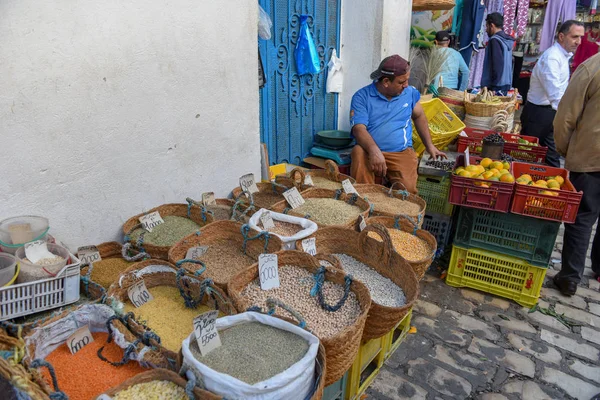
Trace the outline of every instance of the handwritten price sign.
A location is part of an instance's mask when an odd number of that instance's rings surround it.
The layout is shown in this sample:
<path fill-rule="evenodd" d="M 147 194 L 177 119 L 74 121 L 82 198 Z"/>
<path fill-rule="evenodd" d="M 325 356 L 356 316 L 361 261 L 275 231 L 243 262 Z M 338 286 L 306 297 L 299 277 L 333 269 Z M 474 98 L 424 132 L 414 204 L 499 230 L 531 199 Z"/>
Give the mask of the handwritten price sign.
<path fill-rule="evenodd" d="M 139 218 L 139 220 L 147 231 L 150 232 L 157 226 L 164 223 L 164 221 L 160 215 L 161 214 L 157 211 L 150 213 Z"/>
<path fill-rule="evenodd" d="M 196 317 L 193 322 L 195 334 L 200 352 L 204 356 L 211 352 L 213 350 L 221 346 L 221 341 L 217 330 L 215 324 L 218 314 L 218 310 L 212 310 Z"/>
<path fill-rule="evenodd" d="M 140 280 L 128 288 L 128 296 L 133 305 L 137 308 L 141 307 L 141 306 L 150 301 L 153 300 L 153 296 L 148 290 L 143 280 Z"/>

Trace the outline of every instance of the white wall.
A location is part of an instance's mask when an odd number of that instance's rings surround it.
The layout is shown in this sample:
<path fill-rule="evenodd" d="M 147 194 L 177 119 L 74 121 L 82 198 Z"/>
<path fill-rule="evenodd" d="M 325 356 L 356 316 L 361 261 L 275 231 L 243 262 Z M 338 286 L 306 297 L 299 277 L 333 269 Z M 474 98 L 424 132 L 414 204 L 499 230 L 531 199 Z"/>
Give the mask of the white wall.
<path fill-rule="evenodd" d="M 51 221 L 51 232 L 71 247 L 121 238 L 121 225 L 130 216 L 164 203 L 185 201 L 186 196 L 199 198 L 202 191 L 215 191 L 218 196 L 226 196 L 243 173 L 252 172 L 260 178 L 260 166 L 257 71 L 257 4 L 255 0 L 228 0 L 226 4 L 212 0 L 107 0 L 98 2 L 76 1 L 2 0 L 0 5 L 0 141 L 2 148 L 0 179 L 3 197 L 0 209 L 0 219 L 22 214 L 46 215 Z"/>
<path fill-rule="evenodd" d="M 351 98 L 356 91 L 370 83 L 369 75 L 376 69 L 383 58 L 393 54 L 398 54 L 408 59 L 409 48 L 412 0 L 342 0 L 341 31 L 341 46 L 340 57 L 343 63 L 344 73 L 344 91 L 339 96 L 338 128 L 342 130 L 349 130 L 349 115 Z"/>

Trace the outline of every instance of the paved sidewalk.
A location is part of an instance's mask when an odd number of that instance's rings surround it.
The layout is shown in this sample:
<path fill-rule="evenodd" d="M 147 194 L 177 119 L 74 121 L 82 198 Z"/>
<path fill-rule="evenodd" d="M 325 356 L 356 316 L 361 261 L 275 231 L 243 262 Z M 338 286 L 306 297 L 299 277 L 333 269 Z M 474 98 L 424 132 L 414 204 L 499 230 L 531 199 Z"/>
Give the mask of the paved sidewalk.
<path fill-rule="evenodd" d="M 369 399 L 470 399 L 493 400 L 518 399 L 534 400 L 541 399 L 589 399 L 600 392 L 600 283 L 592 279 L 591 262 L 588 251 L 584 281 L 577 291 L 577 295 L 570 298 L 562 296 L 550 281 L 560 268 L 560 251 L 563 239 L 562 225 L 553 255 L 554 266 L 548 270 L 539 305 L 546 308 L 552 305 L 558 314 L 563 314 L 577 326 L 568 327 L 555 318 L 537 311 L 532 313 L 514 302 L 473 290 L 450 287 L 434 275 L 426 275 L 421 284 L 421 296 L 414 308 L 412 325 L 417 328 L 417 333 L 409 335 L 406 340 L 385 364 L 380 373 L 367 392 Z"/>

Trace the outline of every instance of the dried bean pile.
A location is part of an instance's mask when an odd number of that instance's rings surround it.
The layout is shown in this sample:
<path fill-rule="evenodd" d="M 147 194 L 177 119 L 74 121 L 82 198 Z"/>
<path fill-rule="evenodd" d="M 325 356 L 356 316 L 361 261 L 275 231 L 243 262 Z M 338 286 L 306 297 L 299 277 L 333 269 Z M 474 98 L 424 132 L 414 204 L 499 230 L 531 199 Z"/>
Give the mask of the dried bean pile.
<path fill-rule="evenodd" d="M 305 228 L 301 227 L 303 226 L 297 224 L 286 222 L 275 220 L 273 220 L 275 227 L 267 230 L 268 231 L 283 237 L 288 237 L 293 236 Z"/>
<path fill-rule="evenodd" d="M 309 347 L 308 342 L 303 338 L 293 333 L 256 322 L 249 322 L 229 327 L 218 332 L 222 345 L 205 356 L 201 356 L 196 339 L 190 341 L 190 349 L 195 358 L 212 369 L 229 375 L 251 385 L 264 381 L 286 370 L 305 356 Z"/>
<path fill-rule="evenodd" d="M 342 189 L 342 184 L 339 182 L 330 180 L 330 179 L 323 177 L 318 177 L 320 176 L 315 177 L 311 176 L 314 186 L 314 187 L 319 188 L 325 189 L 334 190 Z"/>
<path fill-rule="evenodd" d="M 421 261 L 427 257 L 431 256 L 432 250 L 427 242 L 415 235 L 396 229 L 388 229 L 388 232 L 395 250 L 404 258 L 408 261 L 411 262 Z M 380 236 L 373 232 L 369 232 L 368 236 L 380 241 L 381 241 Z"/>
<path fill-rule="evenodd" d="M 181 343 L 193 330 L 193 319 L 200 314 L 211 309 L 207 306 L 201 305 L 194 309 L 187 308 L 180 294 L 178 288 L 169 286 L 157 286 L 148 289 L 154 299 L 137 308 L 128 301 L 125 304 L 124 313 L 133 312 L 137 320 L 141 321 L 155 332 L 161 339 L 162 346 L 170 350 L 176 352 L 181 348 Z"/>
<path fill-rule="evenodd" d="M 243 254 L 241 244 L 224 242 L 208 245 L 208 250 L 202 256 L 195 258 L 206 263 L 206 270 L 202 275 L 203 278 L 210 278 L 219 283 L 226 283 L 236 274 L 240 271 L 251 265 L 256 261 L 249 256 Z M 197 268 L 198 265 L 186 263 L 185 267 Z"/>
<path fill-rule="evenodd" d="M 50 257 L 44 258 L 35 263 L 33 263 L 29 260 L 26 258 L 22 260 L 26 262 L 33 265 L 44 266 L 51 266 L 62 262 L 66 259 L 65 258 L 55 255 L 54 257 Z"/>
<path fill-rule="evenodd" d="M 310 292 L 315 282 L 313 274 L 306 269 L 295 266 L 284 265 L 279 267 L 280 287 L 266 291 L 262 290 L 258 279 L 254 280 L 240 294 L 247 299 L 250 305 L 266 309 L 266 299 L 270 297 L 278 299 L 301 314 L 304 318 L 309 329 L 320 338 L 327 338 L 335 335 L 348 326 L 352 325 L 360 314 L 360 306 L 354 293 L 350 292 L 344 305 L 337 312 L 330 312 L 323 309 L 319 303 L 317 296 L 311 297 Z M 324 298 L 329 305 L 335 304 L 344 296 L 344 287 L 326 280 L 323 286 Z M 295 319 L 292 315 L 282 309 L 277 309 L 276 314 Z"/>
<path fill-rule="evenodd" d="M 141 383 L 133 385 L 126 389 L 119 392 L 113 396 L 113 400 L 163 400 L 188 400 L 185 389 L 174 383 L 169 381 L 153 381 L 151 382 Z"/>
<path fill-rule="evenodd" d="M 349 223 L 358 218 L 362 211 L 358 206 L 349 204 L 344 201 L 330 198 L 307 198 L 303 205 L 293 210 L 294 213 L 301 215 L 306 215 L 310 216 L 310 219 L 322 225 L 344 225 Z"/>
<path fill-rule="evenodd" d="M 380 305 L 390 307 L 400 307 L 406 304 L 406 297 L 402 289 L 391 280 L 381 275 L 376 271 L 368 266 L 352 257 L 345 254 L 334 254 L 341 262 L 345 272 L 351 275 L 356 279 L 362 282 L 369 290 L 373 301 Z"/>
<path fill-rule="evenodd" d="M 123 271 L 133 264 L 120 257 L 112 258 L 103 259 L 97 262 L 93 263 L 93 267 L 91 275 L 91 280 L 106 289 L 108 289 L 111 284 L 115 282 Z M 81 272 L 84 274 L 87 273 L 87 268 Z"/>
<path fill-rule="evenodd" d="M 171 246 L 187 236 L 198 231 L 201 227 L 197 223 L 190 219 L 177 216 L 163 216 L 164 223 L 153 228 L 152 232 L 148 232 L 143 228 L 139 228 L 133 231 L 130 236 L 132 241 L 136 242 L 141 234 L 145 232 L 143 243 L 158 246 Z"/>
<path fill-rule="evenodd" d="M 399 215 L 407 215 L 413 217 L 418 216 L 421 210 L 418 204 L 405 200 L 400 199 L 395 197 L 391 197 L 387 194 L 383 192 L 379 192 L 377 193 L 369 193 L 365 196 L 369 202 L 373 203 L 376 211 L 384 212 Z"/>

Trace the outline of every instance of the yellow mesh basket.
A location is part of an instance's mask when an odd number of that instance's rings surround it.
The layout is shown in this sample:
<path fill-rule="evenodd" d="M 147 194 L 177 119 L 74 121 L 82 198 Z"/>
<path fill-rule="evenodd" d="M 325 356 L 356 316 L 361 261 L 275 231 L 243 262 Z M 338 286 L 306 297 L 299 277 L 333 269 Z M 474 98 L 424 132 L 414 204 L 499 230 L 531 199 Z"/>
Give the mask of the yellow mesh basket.
<path fill-rule="evenodd" d="M 466 126 L 455 113 L 445 104 L 440 100 L 434 97 L 434 99 L 420 103 L 423 107 L 427 119 L 433 144 L 439 149 L 442 150 L 452 142 Z M 419 157 L 426 149 L 420 138 L 413 123 L 413 148 Z"/>

